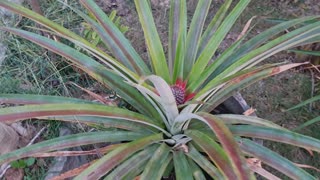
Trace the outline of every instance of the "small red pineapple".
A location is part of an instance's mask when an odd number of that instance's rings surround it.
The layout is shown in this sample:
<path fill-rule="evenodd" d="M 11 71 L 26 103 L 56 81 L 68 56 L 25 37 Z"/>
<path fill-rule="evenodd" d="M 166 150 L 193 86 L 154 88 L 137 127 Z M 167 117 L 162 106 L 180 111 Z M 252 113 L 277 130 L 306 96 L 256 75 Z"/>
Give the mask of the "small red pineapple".
<path fill-rule="evenodd" d="M 179 105 L 183 104 L 194 97 L 195 94 L 194 93 L 188 94 L 186 92 L 186 82 L 181 80 L 182 79 L 178 79 L 175 84 L 171 86 L 171 89 L 176 101 L 176 104 Z"/>

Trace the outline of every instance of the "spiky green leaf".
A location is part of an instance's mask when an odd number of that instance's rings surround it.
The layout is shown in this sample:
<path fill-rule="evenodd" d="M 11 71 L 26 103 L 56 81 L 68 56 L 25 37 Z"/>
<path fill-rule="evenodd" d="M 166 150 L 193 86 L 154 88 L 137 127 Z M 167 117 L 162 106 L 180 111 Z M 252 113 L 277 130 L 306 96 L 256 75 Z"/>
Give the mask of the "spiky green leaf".
<path fill-rule="evenodd" d="M 142 138 L 136 138 L 136 140 L 129 143 L 127 143 L 115 149 L 109 153 L 98 160 L 93 164 L 78 175 L 75 179 L 76 180 L 89 179 L 98 179 L 105 175 L 122 162 L 128 158 L 133 154 L 138 151 L 162 139 L 163 134 L 154 134 L 156 135 L 149 136 Z"/>
<path fill-rule="evenodd" d="M 264 163 L 265 163 L 270 166 L 282 173 L 293 179 L 308 179 L 312 180 L 317 179 L 308 173 L 295 165 L 290 161 L 276 153 L 250 140 L 241 138 L 243 139 L 239 139 L 239 145 L 242 150 L 245 153 L 251 156 L 253 156 L 259 159 Z"/>
<path fill-rule="evenodd" d="M 150 5 L 149 5 L 148 1 L 142 0 L 134 0 L 135 3 L 141 25 L 144 32 L 145 39 L 148 50 L 150 57 L 151 62 L 154 73 L 155 74 L 162 77 L 167 83 L 171 84 L 172 79 L 171 81 L 170 75 L 165 56 L 161 42 L 157 31 L 156 28 L 152 14 Z"/>
<path fill-rule="evenodd" d="M 99 143 L 106 142 L 112 142 L 127 141 L 134 140 L 138 138 L 144 137 L 145 135 L 140 133 L 124 131 L 114 131 L 108 132 L 90 132 L 82 133 L 55 138 L 22 148 L 8 153 L 0 156 L 0 164 L 1 164 L 26 157 L 32 157 L 33 154 L 41 152 L 41 153 L 46 152 L 73 147 L 84 145 Z"/>

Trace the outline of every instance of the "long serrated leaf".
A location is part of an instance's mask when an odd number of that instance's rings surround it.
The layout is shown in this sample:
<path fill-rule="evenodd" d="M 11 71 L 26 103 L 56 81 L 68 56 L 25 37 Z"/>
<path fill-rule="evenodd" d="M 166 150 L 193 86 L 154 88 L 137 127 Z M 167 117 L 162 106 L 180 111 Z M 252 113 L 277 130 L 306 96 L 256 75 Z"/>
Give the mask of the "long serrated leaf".
<path fill-rule="evenodd" d="M 141 76 L 149 75 L 150 72 L 147 66 L 129 42 L 118 28 L 100 8 L 93 0 L 80 0 L 81 4 L 85 6 L 90 13 L 92 13 L 99 23 L 97 23 L 93 20 L 83 14 L 79 11 L 75 11 L 79 14 L 93 27 L 100 36 L 103 41 L 109 48 L 113 54 L 119 60 L 125 64 L 130 69 L 135 71 Z"/>
<path fill-rule="evenodd" d="M 153 75 L 146 77 L 146 80 L 150 80 L 152 82 L 160 96 L 160 102 L 159 102 L 162 106 L 166 116 L 169 123 L 172 124 L 174 120 L 178 115 L 178 109 L 177 107 L 175 98 L 169 85 L 161 78 L 157 76 Z"/>
<path fill-rule="evenodd" d="M 151 157 L 152 157 L 153 153 L 157 148 L 159 146 L 155 145 L 154 146 L 150 146 L 134 155 L 117 167 L 109 174 L 104 178 L 107 179 L 122 179 L 129 174 L 130 174 L 131 171 L 135 171 L 137 166 L 139 166 L 143 164 L 146 164 Z"/>
<path fill-rule="evenodd" d="M 222 120 L 215 116 L 207 113 L 201 113 L 200 115 L 203 119 L 202 121 L 206 122 L 215 134 L 222 145 L 227 155 L 234 172 L 238 178 L 243 179 L 251 179 L 252 177 L 250 175 L 248 167 L 244 163 L 245 161 L 235 140 L 232 134 L 223 122 Z"/>
<path fill-rule="evenodd" d="M 184 65 L 184 75 L 185 77 L 189 75 L 189 73 L 191 70 L 196 58 L 198 50 L 199 43 L 204 24 L 211 4 L 212 0 L 201 0 L 203 1 L 198 1 L 198 3 L 191 22 L 188 32 L 186 44 L 185 58 Z"/>
<path fill-rule="evenodd" d="M 171 148 L 164 143 L 162 143 L 159 148 L 155 151 L 152 157 L 147 164 L 145 169 L 141 175 L 140 179 L 143 180 L 150 180 L 148 179 L 156 180 L 160 180 L 168 164 L 171 160 L 172 156 L 170 153 Z M 169 157 L 169 161 L 168 159 Z"/>
<path fill-rule="evenodd" d="M 157 112 L 153 108 L 136 89 L 124 82 L 123 78 L 116 74 L 111 71 L 89 57 L 68 46 L 50 39 L 41 36 L 36 34 L 21 30 L 12 28 L 0 28 L 10 32 L 16 34 L 37 44 L 43 47 L 47 48 L 53 52 L 65 57 L 74 63 L 80 68 L 94 78 L 105 85 L 110 87 L 114 90 L 129 103 L 134 107 L 145 114 L 153 115 L 152 116 L 157 118 Z"/>
<path fill-rule="evenodd" d="M 152 123 L 147 122 L 143 120 L 140 122 L 142 120 L 138 120 L 126 119 L 125 120 L 117 118 L 109 117 L 105 117 L 87 116 L 89 115 L 82 116 L 76 115 L 78 116 L 72 115 L 68 116 L 52 116 L 45 118 L 47 117 L 41 117 L 41 119 L 56 120 L 70 122 L 84 123 L 86 124 L 93 125 L 91 124 L 98 125 L 102 125 L 103 128 L 115 128 L 127 130 L 134 131 L 149 133 L 154 133 L 159 132 L 159 130 L 153 127 Z"/>
<path fill-rule="evenodd" d="M 82 47 L 90 52 L 96 57 L 106 64 L 112 69 L 119 73 L 123 77 L 125 77 L 133 79 L 137 79 L 136 75 L 127 68 L 106 53 L 101 50 L 80 36 L 58 24 L 52 21 L 51 21 L 45 17 L 19 5 L 11 2 L 5 1 L 1 1 L 0 3 L 0 7 L 3 7 L 21 15 L 30 19 L 42 25 L 56 33 L 57 35 L 67 39 Z"/>
<path fill-rule="evenodd" d="M 100 105 L 96 104 L 42 104 L 40 105 L 36 105 L 20 106 L 4 108 L 0 109 L 0 122 L 13 122 L 30 118 L 52 117 L 65 116 L 95 116 L 106 117 L 116 119 L 121 119 L 149 125 L 167 134 L 169 134 L 161 128 L 162 126 L 151 121 L 151 119 L 139 113 L 134 112 L 124 109 L 116 107 Z"/>
<path fill-rule="evenodd" d="M 99 143 L 106 142 L 112 142 L 129 141 L 146 136 L 143 134 L 134 132 L 122 131 L 112 131 L 110 132 L 90 132 L 82 133 L 55 138 L 32 145 L 4 154 L 0 156 L 0 164 L 1 164 L 22 158 L 27 157 L 32 157 L 33 154 L 42 152 L 46 152 L 73 147 L 84 145 Z"/>
<path fill-rule="evenodd" d="M 170 126 L 162 106 L 161 104 L 162 100 L 161 100 L 160 96 L 151 90 L 147 88 L 140 84 L 130 83 L 128 83 L 140 91 L 143 96 L 151 103 L 154 108 L 158 113 L 158 115 L 159 115 L 166 126 L 167 128 L 170 127 Z"/>
<path fill-rule="evenodd" d="M 320 116 L 314 118 L 310 120 L 309 120 L 301 125 L 295 128 L 294 131 L 296 131 L 301 130 L 301 129 L 311 125 L 315 123 L 320 122 Z"/>
<path fill-rule="evenodd" d="M 206 68 L 205 69 L 201 74 L 198 79 L 196 79 L 193 81 L 190 79 L 188 83 L 187 90 L 190 92 L 194 92 L 200 88 L 201 86 L 210 76 L 228 57 L 232 56 L 234 51 L 239 47 L 243 39 L 240 39 L 229 47 L 228 49 L 224 51 L 224 53 L 220 56 L 211 64 Z"/>
<path fill-rule="evenodd" d="M 171 1 L 170 13 L 169 24 L 169 30 L 168 59 L 169 69 L 172 76 L 172 81 L 175 82 L 179 77 L 179 79 L 183 79 L 183 68 L 185 64 L 184 61 L 185 44 L 187 31 L 187 12 L 186 1 Z"/>
<path fill-rule="evenodd" d="M 194 98 L 197 102 L 198 101 L 203 103 L 191 104 L 184 108 L 182 112 L 196 112 L 204 105 L 208 106 L 213 104 L 207 101 L 210 101 L 210 98 L 216 94 L 221 88 L 225 87 L 225 86 L 227 82 L 237 78 L 240 77 L 244 76 L 247 74 L 249 74 L 267 69 L 273 67 L 275 67 L 280 64 L 268 64 L 259 67 L 241 71 L 225 78 L 221 78 L 221 79 L 216 78 L 210 81 L 210 87 L 212 88 L 211 90 L 207 90 L 201 91 L 196 94 Z M 283 64 L 285 63 L 280 63 Z"/>
<path fill-rule="evenodd" d="M 253 156 L 259 159 L 263 162 L 277 170 L 282 173 L 293 179 L 316 179 L 308 173 L 302 169 L 296 166 L 295 164 L 274 152 L 252 141 L 247 139 L 243 138 L 239 139 L 239 145 L 242 151 L 247 154 L 251 156 Z"/>
<path fill-rule="evenodd" d="M 187 159 L 189 164 L 192 172 L 192 174 L 195 180 L 206 180 L 206 178 L 203 171 L 201 169 L 192 159 L 188 158 Z"/>
<path fill-rule="evenodd" d="M 198 151 L 192 144 L 188 144 L 189 150 L 189 152 L 185 154 L 192 159 L 195 162 L 208 174 L 214 179 L 222 179 L 223 177 L 223 176 L 219 171 L 216 166 L 215 166 L 205 157 L 199 152 Z"/>
<path fill-rule="evenodd" d="M 0 94 L 0 103 L 20 104 L 39 104 L 58 103 L 58 104 L 65 103 L 77 103 L 81 104 L 85 103 L 90 104 L 96 104 L 95 102 L 89 101 L 87 100 L 74 98 L 57 96 L 40 95 L 26 94 Z"/>
<path fill-rule="evenodd" d="M 300 28 L 283 35 L 275 39 L 256 49 L 249 52 L 245 55 L 233 62 L 234 63 L 224 67 L 225 68 L 219 68 L 217 72 L 213 73 L 217 76 L 214 78 L 219 78 L 224 77 L 245 68 L 249 68 L 253 66 L 271 56 L 281 51 L 295 47 L 306 41 L 320 36 L 320 21 L 315 23 L 311 24 Z"/>
<path fill-rule="evenodd" d="M 219 46 L 222 41 L 225 37 L 235 22 L 242 12 L 246 7 L 249 4 L 250 0 L 240 0 L 240 1 L 236 6 L 229 14 L 214 34 L 210 39 L 207 45 L 199 56 L 190 73 L 193 76 L 189 76 L 190 81 L 193 81 L 198 78 L 205 68 Z"/>
<path fill-rule="evenodd" d="M 302 102 L 295 106 L 288 109 L 287 111 L 288 111 L 299 108 L 306 105 L 316 101 L 320 100 L 320 95 L 316 96 L 315 96 Z"/>
<path fill-rule="evenodd" d="M 289 52 L 293 52 L 299 54 L 309 55 L 316 56 L 320 56 L 320 51 L 314 51 L 300 50 L 288 50 Z"/>
<path fill-rule="evenodd" d="M 235 135 L 249 137 L 262 139 L 269 140 L 277 142 L 285 143 L 286 144 L 290 144 L 294 146 L 300 147 L 315 151 L 320 152 L 320 140 L 307 136 L 292 132 L 288 130 L 274 129 L 275 128 L 262 127 L 247 125 L 231 125 L 233 126 L 229 126 L 230 131 Z"/>
<path fill-rule="evenodd" d="M 228 98 L 235 92 L 244 88 L 262 79 L 270 76 L 275 75 L 292 68 L 303 65 L 305 63 L 295 63 L 293 64 L 288 64 L 280 66 L 265 68 L 266 69 L 262 68 L 255 69 L 239 76 L 234 78 L 231 80 L 208 100 L 207 99 L 208 104 L 206 104 L 202 107 L 202 111 L 209 112 L 211 111 L 220 104 Z M 216 79 L 207 84 L 207 86 L 203 88 L 204 89 L 199 92 L 200 95 L 204 93 L 214 86 L 212 86 L 217 82 L 221 80 L 217 79 Z"/>
<path fill-rule="evenodd" d="M 115 167 L 128 158 L 133 154 L 138 151 L 162 139 L 163 134 L 155 134 L 155 135 L 144 137 L 123 145 L 117 148 L 101 158 L 81 173 L 74 179 L 76 180 L 89 179 L 98 179 L 100 178 L 109 172 Z"/>
<path fill-rule="evenodd" d="M 237 176 L 233 170 L 232 166 L 228 157 L 228 156 L 223 148 L 216 142 L 210 137 L 203 133 L 197 130 L 186 130 L 185 133 L 187 136 L 192 138 L 192 143 L 193 143 L 200 147 L 209 157 L 214 163 L 221 172 L 225 178 L 232 179 L 237 179 Z"/>
<path fill-rule="evenodd" d="M 188 91 L 191 92 L 195 92 L 198 88 L 202 87 L 200 85 L 203 83 L 209 82 L 211 80 L 210 78 L 217 68 L 227 60 L 227 58 L 235 56 L 234 55 L 234 53 L 237 48 L 238 50 L 241 43 L 246 36 L 250 31 L 248 32 L 250 26 L 252 21 L 256 16 L 255 16 L 248 20 L 243 29 L 238 37 L 236 42 L 235 42 L 228 48 L 216 59 L 206 68 L 199 78 L 199 79 L 193 82 L 190 82 L 188 87 L 187 88 Z"/>
<path fill-rule="evenodd" d="M 203 50 L 207 45 L 209 41 L 223 21 L 228 10 L 232 2 L 232 0 L 226 0 L 222 6 L 219 9 L 212 20 L 211 21 L 202 36 L 201 39 L 197 54 L 197 57 L 201 54 Z"/>
<path fill-rule="evenodd" d="M 257 117 L 253 116 L 249 116 L 232 114 L 217 114 L 219 115 L 215 115 L 219 118 L 226 124 L 244 124 L 260 126 L 264 126 L 274 128 L 282 129 L 284 128 L 270 121 Z M 197 113 L 200 114 L 201 114 L 201 112 Z"/>
<path fill-rule="evenodd" d="M 213 76 L 215 76 L 222 72 L 225 68 L 229 67 L 232 64 L 238 59 L 242 56 L 258 47 L 259 46 L 280 33 L 296 25 L 303 23 L 303 22 L 312 20 L 318 17 L 318 16 L 311 16 L 307 17 L 303 17 L 298 19 L 291 20 L 287 22 L 285 22 L 270 28 L 267 30 L 260 33 L 256 36 L 246 42 L 234 53 L 232 57 L 230 57 L 226 60 L 225 60 L 221 66 L 218 71 L 214 72 Z"/>
<path fill-rule="evenodd" d="M 175 178 L 178 180 L 193 180 L 192 170 L 191 169 L 188 160 L 187 162 L 187 158 L 183 151 L 174 151 L 173 154 L 173 158 L 175 174 Z"/>
<path fill-rule="evenodd" d="M 141 25 L 144 32 L 145 39 L 148 50 L 150 56 L 152 67 L 154 71 L 155 74 L 162 77 L 167 82 L 171 85 L 171 80 L 169 71 L 165 56 L 161 42 L 155 25 L 150 6 L 149 7 L 148 1 L 142 0 L 134 0 L 135 3 Z"/>

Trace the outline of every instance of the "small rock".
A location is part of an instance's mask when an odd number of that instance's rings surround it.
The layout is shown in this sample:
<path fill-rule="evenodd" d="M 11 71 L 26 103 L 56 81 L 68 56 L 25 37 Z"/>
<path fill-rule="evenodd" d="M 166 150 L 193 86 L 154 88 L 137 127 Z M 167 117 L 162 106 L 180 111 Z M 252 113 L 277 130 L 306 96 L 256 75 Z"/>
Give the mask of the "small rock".
<path fill-rule="evenodd" d="M 45 180 L 49 180 L 56 176 L 57 176 L 63 173 L 78 167 L 88 162 L 84 156 L 71 156 L 69 157 L 56 157 L 54 160 L 55 163 L 49 168 L 47 175 L 45 178 Z M 62 127 L 61 129 L 60 127 L 60 132 L 59 136 L 63 136 L 67 135 L 72 134 L 70 129 L 66 128 L 67 127 Z M 81 149 L 80 147 L 77 147 L 68 149 L 67 150 L 81 151 Z"/>

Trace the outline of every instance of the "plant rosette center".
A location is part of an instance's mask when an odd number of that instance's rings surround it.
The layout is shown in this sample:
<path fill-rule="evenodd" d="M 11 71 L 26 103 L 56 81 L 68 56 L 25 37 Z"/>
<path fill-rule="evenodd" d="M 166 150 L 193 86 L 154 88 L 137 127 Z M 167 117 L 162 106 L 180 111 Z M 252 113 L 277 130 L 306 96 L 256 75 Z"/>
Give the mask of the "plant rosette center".
<path fill-rule="evenodd" d="M 167 139 L 163 141 L 165 142 L 170 146 L 171 146 L 173 150 L 180 151 L 180 150 L 186 153 L 188 152 L 188 146 L 186 145 L 188 142 L 192 140 L 193 139 L 184 134 L 178 134 L 173 136 L 172 135 L 171 139 Z"/>

